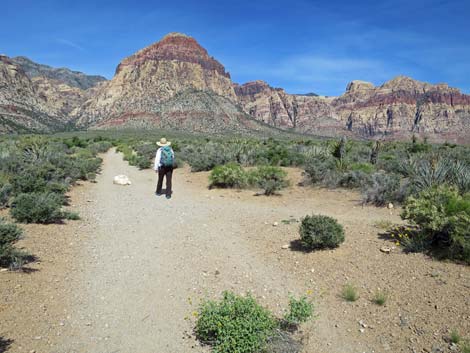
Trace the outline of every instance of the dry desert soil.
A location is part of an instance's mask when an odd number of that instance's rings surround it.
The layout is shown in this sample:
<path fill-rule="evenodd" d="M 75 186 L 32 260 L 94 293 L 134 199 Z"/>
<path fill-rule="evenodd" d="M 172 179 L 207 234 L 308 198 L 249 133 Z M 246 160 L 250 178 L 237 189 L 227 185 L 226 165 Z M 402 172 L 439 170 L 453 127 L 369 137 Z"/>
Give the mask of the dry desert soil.
<path fill-rule="evenodd" d="M 375 225 L 381 221 L 400 223 L 399 210 L 360 205 L 358 193 L 296 186 L 301 177 L 301 170 L 289 169 L 290 187 L 275 197 L 255 196 L 252 190 L 208 190 L 206 173 L 192 173 L 185 167 L 174 172 L 174 197 L 170 200 L 154 195 L 155 173 L 128 166 L 119 154 L 112 151 L 104 155 L 102 172 L 95 183 L 78 184 L 71 192 L 71 209 L 80 213 L 81 220 L 59 225 L 24 225 L 25 237 L 17 244 L 37 256 L 37 261 L 26 266 L 23 272 L 0 271 L 0 352 L 73 353 L 176 353 L 209 352 L 209 348 L 200 345 L 193 336 L 194 314 L 203 298 L 219 298 L 223 290 L 231 290 L 241 294 L 250 292 L 264 305 L 280 316 L 286 308 L 289 296 L 310 293 L 315 303 L 315 319 L 302 326 L 295 338 L 303 340 L 303 352 L 321 353 L 404 352 L 446 352 L 459 351 L 447 340 L 452 329 L 470 337 L 470 267 L 436 260 L 422 254 L 406 254 L 397 246 L 389 255 L 379 251 L 382 246 L 394 244 L 380 236 L 382 230 Z M 335 217 L 345 228 L 346 240 L 338 249 L 305 253 L 295 247 L 299 223 L 281 221 L 301 218 L 308 214 L 323 214 Z M 356 302 L 346 302 L 340 295 L 342 287 L 348 283 L 355 285 L 360 296 Z M 375 305 L 371 300 L 377 290 L 385 291 L 388 295 L 385 306 Z M 127 174 L 133 185 L 125 187 L 112 184 L 113 176 Z"/>

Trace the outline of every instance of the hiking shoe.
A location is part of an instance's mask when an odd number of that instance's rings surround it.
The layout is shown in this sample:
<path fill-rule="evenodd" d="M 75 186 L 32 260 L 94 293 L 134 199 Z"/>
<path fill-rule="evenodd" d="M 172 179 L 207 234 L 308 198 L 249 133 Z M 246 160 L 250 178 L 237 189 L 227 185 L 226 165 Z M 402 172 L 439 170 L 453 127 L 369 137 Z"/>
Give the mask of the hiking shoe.
<path fill-rule="evenodd" d="M 171 195 L 166 195 L 166 199 L 171 199 Z"/>
<path fill-rule="evenodd" d="M 158 196 L 162 196 L 162 194 L 160 193 L 155 192 L 155 195 Z"/>

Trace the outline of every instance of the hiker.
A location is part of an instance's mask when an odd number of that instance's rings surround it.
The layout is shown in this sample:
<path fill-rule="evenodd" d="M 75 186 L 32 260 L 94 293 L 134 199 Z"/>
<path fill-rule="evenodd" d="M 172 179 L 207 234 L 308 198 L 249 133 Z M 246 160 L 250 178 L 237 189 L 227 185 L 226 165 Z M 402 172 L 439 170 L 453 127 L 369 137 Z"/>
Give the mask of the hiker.
<path fill-rule="evenodd" d="M 170 200 L 172 193 L 172 175 L 174 167 L 174 150 L 170 147 L 171 143 L 165 139 L 167 138 L 161 138 L 161 140 L 156 144 L 161 147 L 157 150 L 155 160 L 154 166 L 154 170 L 158 173 L 158 180 L 156 192 L 157 197 L 162 195 L 162 190 L 163 178 L 166 177 L 166 198 Z"/>

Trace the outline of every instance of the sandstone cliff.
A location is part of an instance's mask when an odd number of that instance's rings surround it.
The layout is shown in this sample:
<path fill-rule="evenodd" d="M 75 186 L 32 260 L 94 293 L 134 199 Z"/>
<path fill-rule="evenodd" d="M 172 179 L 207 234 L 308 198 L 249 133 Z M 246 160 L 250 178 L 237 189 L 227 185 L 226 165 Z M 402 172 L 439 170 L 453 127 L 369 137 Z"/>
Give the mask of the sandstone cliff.
<path fill-rule="evenodd" d="M 335 135 L 348 134 L 354 136 L 368 138 L 407 138 L 413 134 L 420 134 L 436 141 L 448 140 L 468 143 L 470 139 L 470 96 L 463 94 L 458 90 L 443 84 L 432 85 L 403 76 L 399 76 L 379 87 L 365 81 L 353 81 L 348 85 L 345 93 L 339 97 L 303 96 L 286 94 L 282 89 L 275 89 L 261 81 L 250 82 L 235 88 L 241 105 L 254 118 L 282 128 L 292 128 L 302 132 L 326 135 Z"/>
<path fill-rule="evenodd" d="M 118 118 L 123 115 L 141 113 L 156 113 L 160 108 L 161 103 L 171 100 L 176 94 L 189 90 L 195 90 L 213 93 L 236 102 L 236 97 L 230 77 L 221 64 L 208 55 L 207 51 L 198 44 L 193 38 L 177 33 L 170 33 L 161 40 L 125 59 L 118 65 L 114 78 L 101 86 L 96 95 L 90 99 L 79 109 L 73 114 L 77 117 L 79 126 L 88 126 L 100 124 L 102 118 Z"/>
<path fill-rule="evenodd" d="M 34 84 L 25 73 L 22 69 L 7 57 L 0 55 L 0 132 L 37 132 L 50 131 L 63 128 L 64 124 L 57 116 L 55 111 L 49 107 L 46 100 L 39 93 Z"/>

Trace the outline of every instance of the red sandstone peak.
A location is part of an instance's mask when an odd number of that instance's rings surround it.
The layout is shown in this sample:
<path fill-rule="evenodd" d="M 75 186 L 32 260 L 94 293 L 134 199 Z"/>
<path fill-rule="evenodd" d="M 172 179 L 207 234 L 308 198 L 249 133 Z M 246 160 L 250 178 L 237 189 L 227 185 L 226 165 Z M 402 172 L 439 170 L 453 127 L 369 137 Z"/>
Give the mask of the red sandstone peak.
<path fill-rule="evenodd" d="M 138 66 L 150 60 L 155 61 L 175 61 L 193 63 L 201 65 L 204 69 L 216 71 L 225 77 L 230 78 L 229 73 L 225 71 L 225 67 L 212 57 L 208 55 L 208 52 L 193 38 L 185 34 L 173 32 L 166 35 L 159 41 L 137 52 L 131 56 L 123 60 L 119 65 L 116 71 L 118 73 L 122 66 Z"/>

